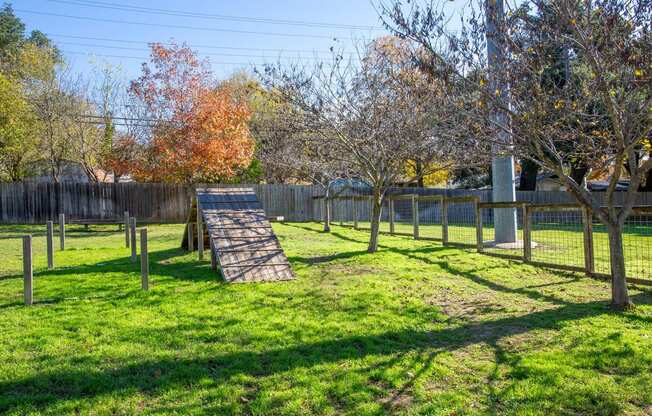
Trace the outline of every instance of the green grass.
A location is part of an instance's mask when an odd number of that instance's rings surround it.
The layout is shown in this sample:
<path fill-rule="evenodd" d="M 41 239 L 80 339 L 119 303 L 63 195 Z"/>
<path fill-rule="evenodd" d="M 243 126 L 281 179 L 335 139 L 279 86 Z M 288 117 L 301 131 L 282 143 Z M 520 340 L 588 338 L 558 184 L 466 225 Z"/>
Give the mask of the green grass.
<path fill-rule="evenodd" d="M 610 291 L 606 283 L 571 274 L 553 272 L 411 238 L 382 236 L 378 254 L 365 253 L 367 233 L 334 226 L 332 234 L 321 233 L 319 224 L 277 224 L 273 225 L 297 273 L 296 282 L 232 285 L 221 283 L 206 262 L 200 263 L 178 248 L 183 226 L 149 226 L 152 287 L 149 293 L 140 292 L 138 266 L 130 263 L 122 235 L 112 227 L 97 227 L 91 232 L 71 228 L 66 252 L 57 252 L 57 270 L 45 271 L 43 235 L 35 236 L 35 306 L 23 307 L 18 236 L 35 228 L 0 226 L 0 414 L 143 414 L 331 415 L 600 414 L 646 415 L 652 413 L 652 292 L 633 287 L 631 293 L 637 309 L 617 314 L 607 307 Z"/>

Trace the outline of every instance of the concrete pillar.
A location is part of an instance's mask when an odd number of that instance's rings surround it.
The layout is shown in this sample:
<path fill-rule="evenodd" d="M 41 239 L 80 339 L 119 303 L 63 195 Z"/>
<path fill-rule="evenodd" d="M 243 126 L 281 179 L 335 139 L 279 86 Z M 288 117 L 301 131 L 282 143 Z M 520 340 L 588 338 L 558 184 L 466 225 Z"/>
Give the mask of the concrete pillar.
<path fill-rule="evenodd" d="M 504 20 L 504 9 L 503 0 L 486 0 L 485 4 L 486 14 L 487 54 L 490 71 L 491 84 L 492 90 L 499 91 L 503 104 L 509 105 L 508 86 L 503 83 L 497 75 L 502 69 L 502 63 L 504 59 L 504 48 L 499 43 L 496 31 L 498 24 Z M 510 142 L 510 133 L 500 130 L 496 141 L 500 145 L 494 146 L 492 164 L 492 192 L 493 202 L 515 202 L 514 171 L 514 159 L 512 155 L 505 153 Z M 495 243 L 506 243 L 515 242 L 517 237 L 517 216 L 515 207 L 507 209 L 494 209 Z M 492 116 L 498 125 L 509 126 L 508 115 L 503 111 L 496 109 Z"/>

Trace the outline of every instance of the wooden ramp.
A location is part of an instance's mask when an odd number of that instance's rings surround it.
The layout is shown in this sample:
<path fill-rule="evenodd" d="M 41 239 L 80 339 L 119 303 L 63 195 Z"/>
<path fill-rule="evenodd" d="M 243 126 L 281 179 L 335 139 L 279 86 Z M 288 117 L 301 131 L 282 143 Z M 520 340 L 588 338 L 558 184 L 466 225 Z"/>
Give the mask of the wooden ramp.
<path fill-rule="evenodd" d="M 197 207 L 200 211 L 208 235 L 209 247 L 216 259 L 226 282 L 254 282 L 290 280 L 295 278 L 290 265 L 255 193 L 252 188 L 197 188 Z"/>

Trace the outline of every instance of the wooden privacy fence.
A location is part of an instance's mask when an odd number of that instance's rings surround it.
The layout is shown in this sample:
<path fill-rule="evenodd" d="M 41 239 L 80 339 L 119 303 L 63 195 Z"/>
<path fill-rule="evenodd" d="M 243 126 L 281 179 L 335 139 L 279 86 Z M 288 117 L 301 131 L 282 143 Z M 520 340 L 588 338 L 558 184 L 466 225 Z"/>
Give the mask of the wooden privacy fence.
<path fill-rule="evenodd" d="M 43 183 L 24 182 L 20 183 L 0 183 L 0 224 L 42 224 L 49 220 L 56 220 L 60 214 L 65 214 L 68 221 L 122 222 L 125 211 L 137 218 L 140 223 L 181 223 L 186 221 L 191 197 L 195 190 L 191 187 L 171 184 L 135 183 Z M 246 185 L 254 189 L 268 216 L 281 216 L 290 221 L 311 221 L 315 220 L 314 211 L 313 195 L 319 192 L 317 186 L 303 185 L 286 185 L 267 184 L 263 185 Z M 199 185 L 197 186 L 230 187 L 244 185 Z"/>
<path fill-rule="evenodd" d="M 606 228 L 598 222 L 592 212 L 575 203 L 531 203 L 526 201 L 510 202 L 482 202 L 479 195 L 456 196 L 401 194 L 384 198 L 380 227 L 380 233 L 408 236 L 417 239 L 439 241 L 446 245 L 472 248 L 483 254 L 523 261 L 530 264 L 558 269 L 585 273 L 590 276 L 610 278 L 609 241 Z M 652 206 L 637 206 L 625 224 L 623 236 L 624 253 L 629 282 L 652 285 Z M 362 230 L 370 230 L 371 196 L 346 195 L 327 199 L 321 197 L 317 199 L 323 216 L 321 220 Z M 494 242 L 494 214 L 499 210 L 509 210 L 514 215 L 517 225 L 517 242 L 503 244 Z"/>

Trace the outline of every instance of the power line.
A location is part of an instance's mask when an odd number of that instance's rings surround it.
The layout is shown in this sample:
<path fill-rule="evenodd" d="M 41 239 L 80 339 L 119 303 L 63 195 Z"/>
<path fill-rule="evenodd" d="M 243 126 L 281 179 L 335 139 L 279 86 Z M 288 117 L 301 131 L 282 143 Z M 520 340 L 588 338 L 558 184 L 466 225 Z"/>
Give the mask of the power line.
<path fill-rule="evenodd" d="M 96 48 L 103 48 L 125 50 L 137 51 L 144 52 L 149 52 L 149 49 L 141 48 L 128 47 L 107 45 L 103 45 L 83 43 L 62 41 L 59 41 L 58 44 Z M 242 54 L 220 53 L 209 53 L 203 53 L 200 55 L 217 56 L 239 57 L 264 59 L 271 58 L 261 55 Z M 310 57 L 303 57 L 302 60 L 318 60 L 318 58 Z M 286 57 L 287 59 L 291 59 L 294 57 Z M 280 56 L 275 57 L 280 59 Z"/>
<path fill-rule="evenodd" d="M 253 51 L 274 52 L 285 53 L 283 52 L 302 53 L 331 54 L 331 51 L 324 51 L 301 49 L 265 48 L 254 48 L 244 47 L 224 46 L 192 44 L 187 46 L 191 48 L 221 49 L 230 50 L 242 50 Z M 149 44 L 156 43 L 167 46 L 171 46 L 175 44 L 172 42 L 144 41 L 119 39 L 98 37 L 94 37 L 48 33 L 46 34 L 49 37 L 56 37 L 83 40 L 101 41 L 110 42 L 130 44 Z M 352 51 L 344 54 L 353 55 Z"/>
<path fill-rule="evenodd" d="M 221 20 L 252 23 L 277 24 L 278 25 L 341 29 L 354 30 L 384 30 L 384 28 L 377 26 L 356 25 L 320 22 L 314 22 L 302 20 L 292 20 L 250 17 L 213 14 L 158 8 L 138 6 L 109 2 L 82 0 L 48 0 L 51 2 L 97 8 L 163 15 L 216 20 Z"/>
<path fill-rule="evenodd" d="M 63 14 L 44 12 L 22 9 L 14 9 L 16 12 L 55 17 L 110 23 L 119 24 L 125 24 L 142 26 L 180 29 L 200 31 L 225 32 L 232 33 L 248 34 L 269 36 L 292 37 L 310 38 L 333 39 L 352 39 L 347 37 L 323 35 L 311 34 L 285 33 L 275 32 L 264 32 L 243 30 L 231 29 L 223 29 L 211 27 L 203 27 L 184 25 L 179 25 L 145 22 L 139 22 L 83 16 L 79 16 Z"/>
<path fill-rule="evenodd" d="M 123 55 L 103 54 L 98 54 L 90 52 L 71 51 L 67 50 L 61 50 L 61 52 L 68 54 L 85 55 L 91 57 L 120 58 L 118 59 L 133 59 L 147 61 L 151 58 L 148 57 L 132 56 Z M 256 63 L 248 62 L 217 62 L 211 61 L 211 64 L 226 65 L 241 65 L 245 66 L 256 65 Z M 262 65 L 262 63 L 259 64 Z"/>

